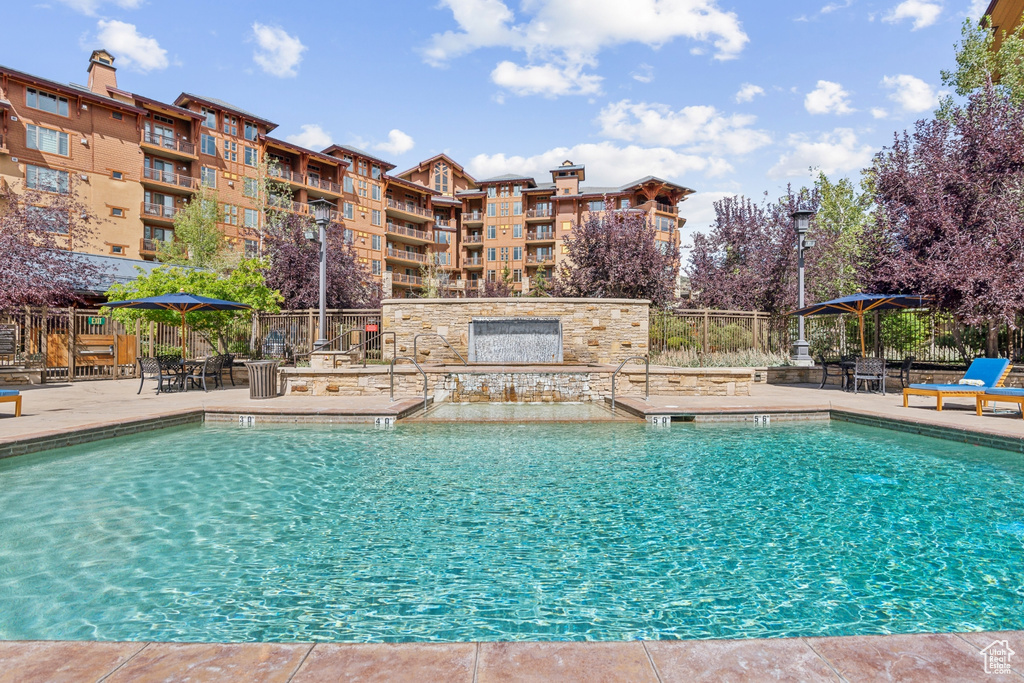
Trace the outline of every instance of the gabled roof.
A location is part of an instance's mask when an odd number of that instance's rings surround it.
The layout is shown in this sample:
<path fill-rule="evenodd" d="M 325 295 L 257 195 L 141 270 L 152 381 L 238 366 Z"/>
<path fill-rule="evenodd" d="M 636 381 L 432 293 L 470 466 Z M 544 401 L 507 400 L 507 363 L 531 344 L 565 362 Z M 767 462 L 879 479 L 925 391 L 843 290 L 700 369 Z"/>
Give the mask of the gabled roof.
<path fill-rule="evenodd" d="M 183 92 L 175 101 L 175 105 L 182 106 L 190 101 L 193 101 L 220 109 L 226 110 L 257 122 L 262 123 L 268 127 L 268 132 L 278 127 L 279 125 L 220 99 L 214 98 Z"/>
<path fill-rule="evenodd" d="M 307 154 L 317 159 L 330 163 L 341 165 L 348 165 L 343 159 L 309 149 L 294 143 L 268 136 L 263 136 L 267 143 L 302 154 Z"/>
<path fill-rule="evenodd" d="M 377 162 L 382 165 L 384 171 L 389 171 L 395 168 L 395 165 L 354 146 L 339 144 L 333 144 L 321 152 L 329 155 L 334 151 L 340 151 L 364 157 L 372 161 Z"/>
<path fill-rule="evenodd" d="M 635 181 L 620 186 L 619 190 L 624 190 L 629 189 L 652 182 L 656 182 L 678 189 L 685 191 L 687 194 L 691 194 L 695 191 L 690 188 L 668 181 L 652 175 L 649 175 Z"/>
<path fill-rule="evenodd" d="M 404 187 L 418 191 L 425 192 L 433 196 L 442 195 L 439 191 L 427 187 L 410 181 L 383 173 L 382 178 L 386 180 L 389 184 L 393 183 L 399 186 Z"/>
<path fill-rule="evenodd" d="M 149 98 L 137 94 L 131 93 L 130 96 L 134 98 L 137 102 L 154 107 L 157 107 L 178 115 L 198 120 L 203 118 L 202 114 L 188 109 Z"/>
<path fill-rule="evenodd" d="M 79 97 L 83 100 L 101 104 L 108 107 L 139 114 L 146 114 L 144 110 L 113 98 L 95 93 L 84 86 L 71 83 L 64 84 L 13 69 L 0 65 L 0 72 L 29 83 L 35 85 L 56 91 L 64 95 L 75 97 Z"/>
<path fill-rule="evenodd" d="M 490 184 L 522 180 L 523 181 L 527 181 L 533 185 L 537 185 L 533 177 L 510 173 L 477 181 L 478 185 Z"/>
<path fill-rule="evenodd" d="M 403 177 L 409 174 L 415 170 L 421 169 L 434 163 L 435 161 L 443 159 L 456 171 L 474 183 L 478 182 L 470 175 L 466 172 L 463 166 L 459 164 L 446 154 L 441 153 L 433 156 L 420 162 L 415 166 L 395 175 Z"/>

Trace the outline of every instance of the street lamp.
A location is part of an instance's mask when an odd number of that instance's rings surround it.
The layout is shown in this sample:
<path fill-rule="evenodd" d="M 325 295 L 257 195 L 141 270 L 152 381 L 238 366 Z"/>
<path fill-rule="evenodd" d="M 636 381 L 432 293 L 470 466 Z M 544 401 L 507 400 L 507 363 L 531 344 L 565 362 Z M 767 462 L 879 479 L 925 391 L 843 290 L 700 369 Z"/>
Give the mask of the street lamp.
<path fill-rule="evenodd" d="M 806 239 L 805 236 L 808 231 L 810 219 L 815 215 L 814 211 L 798 207 L 791 215 L 797 235 L 798 267 L 798 308 L 802 309 L 805 304 L 804 291 L 804 250 L 814 246 L 814 240 Z M 805 327 L 804 316 L 800 315 L 798 319 L 798 339 L 793 345 L 791 353 L 791 359 L 796 366 L 813 366 L 813 360 L 809 354 L 809 345 L 805 338 Z"/>
<path fill-rule="evenodd" d="M 329 343 L 325 336 L 327 331 L 326 316 L 326 258 L 327 254 L 326 231 L 327 226 L 331 219 L 332 211 L 337 207 L 325 199 L 321 198 L 308 202 L 319 230 L 320 255 L 319 266 L 319 326 L 318 337 L 313 346 L 314 351 L 324 349 Z"/>

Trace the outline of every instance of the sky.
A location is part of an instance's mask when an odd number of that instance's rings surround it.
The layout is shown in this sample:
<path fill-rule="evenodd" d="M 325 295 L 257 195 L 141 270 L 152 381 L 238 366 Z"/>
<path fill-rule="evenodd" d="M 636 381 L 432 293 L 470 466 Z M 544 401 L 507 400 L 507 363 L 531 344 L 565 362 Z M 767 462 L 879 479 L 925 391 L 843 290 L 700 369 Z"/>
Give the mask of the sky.
<path fill-rule="evenodd" d="M 707 231 L 714 217 L 713 201 L 729 195 L 778 198 L 789 184 L 808 185 L 819 169 L 833 179 L 858 178 L 874 154 L 917 120 L 931 116 L 943 91 L 939 70 L 951 68 L 963 21 L 983 14 L 987 0 L 489 0 L 280 2 L 265 1 L 52 0 L 7 5 L 0 64 L 54 80 L 85 83 L 88 55 L 100 47 L 115 54 L 120 88 L 170 102 L 182 91 L 223 99 L 280 125 L 271 135 L 317 149 L 336 143 L 357 145 L 405 169 L 443 151 L 478 179 L 513 171 L 550 182 L 548 171 L 566 159 L 587 165 L 587 185 L 619 185 L 651 174 L 696 190 L 682 206 L 684 248 L 695 230 Z"/>

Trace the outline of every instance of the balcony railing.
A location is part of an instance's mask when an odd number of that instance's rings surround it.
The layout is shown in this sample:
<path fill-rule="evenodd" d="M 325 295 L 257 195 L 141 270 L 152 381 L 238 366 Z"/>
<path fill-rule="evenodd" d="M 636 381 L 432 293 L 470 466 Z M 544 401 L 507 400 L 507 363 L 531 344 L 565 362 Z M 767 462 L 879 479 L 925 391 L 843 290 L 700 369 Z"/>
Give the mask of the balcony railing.
<path fill-rule="evenodd" d="M 142 142 L 145 144 L 156 146 L 166 150 L 174 151 L 191 156 L 195 156 L 195 145 L 187 141 L 175 139 L 174 137 L 159 135 L 149 132 L 143 131 L 142 138 Z"/>
<path fill-rule="evenodd" d="M 550 230 L 545 231 L 537 230 L 535 231 L 527 231 L 526 236 L 526 241 L 535 241 L 554 240 L 554 232 Z"/>
<path fill-rule="evenodd" d="M 462 212 L 462 220 L 465 224 L 465 222 L 483 222 L 483 213 L 480 211 L 472 211 L 470 212 Z"/>
<path fill-rule="evenodd" d="M 652 200 L 641 205 L 636 208 L 642 208 L 646 210 L 650 210 L 652 209 L 659 212 L 668 213 L 674 215 L 678 215 L 678 207 L 676 206 L 659 203 Z"/>
<path fill-rule="evenodd" d="M 143 172 L 143 177 L 148 180 L 162 183 L 188 189 L 195 189 L 198 180 L 194 177 L 178 174 L 170 171 L 166 171 L 149 167 L 144 167 Z"/>
<path fill-rule="evenodd" d="M 483 244 L 483 234 L 467 234 L 463 239 L 463 244 Z"/>
<path fill-rule="evenodd" d="M 434 223 L 436 227 L 440 227 L 445 228 L 453 227 L 451 222 L 447 220 L 435 218 L 435 222 Z"/>
<path fill-rule="evenodd" d="M 410 202 L 398 202 L 392 199 L 387 199 L 387 208 L 406 212 L 427 218 L 432 218 L 430 212 Z"/>
<path fill-rule="evenodd" d="M 526 218 L 549 218 L 553 216 L 551 209 L 530 209 L 526 211 Z"/>
<path fill-rule="evenodd" d="M 179 211 L 176 207 L 162 204 L 150 203 L 143 202 L 142 207 L 143 216 L 147 216 L 172 220 Z"/>
<path fill-rule="evenodd" d="M 141 238 L 140 245 L 140 253 L 148 253 L 155 254 L 159 249 L 160 240 Z"/>
<path fill-rule="evenodd" d="M 278 209 L 303 214 L 309 213 L 309 208 L 307 204 L 271 195 L 267 202 L 267 206 Z"/>
<path fill-rule="evenodd" d="M 267 175 L 272 178 L 279 179 L 300 184 L 304 184 L 302 175 L 294 172 L 288 168 L 276 167 L 269 167 L 267 170 Z"/>
<path fill-rule="evenodd" d="M 429 233 L 388 222 L 386 228 L 386 232 L 390 234 L 395 234 L 426 241 L 430 241 L 431 239 Z"/>
<path fill-rule="evenodd" d="M 536 264 L 540 265 L 554 263 L 554 256 L 551 254 L 528 254 L 526 260 L 527 264 Z"/>
<path fill-rule="evenodd" d="M 472 266 L 483 266 L 483 259 L 479 256 L 474 257 L 468 257 L 463 260 L 463 266 L 467 267 Z"/>
<path fill-rule="evenodd" d="M 337 194 L 341 193 L 340 185 L 326 179 L 321 178 L 307 177 L 306 184 L 311 187 L 318 188 L 325 191 Z"/>
<path fill-rule="evenodd" d="M 389 246 L 386 252 L 387 257 L 414 261 L 420 263 L 427 263 L 427 255 L 416 252 L 395 249 Z"/>
<path fill-rule="evenodd" d="M 415 286 L 422 286 L 423 281 L 421 277 L 417 276 L 400 273 L 392 273 L 392 282 L 396 284 L 405 284 Z"/>

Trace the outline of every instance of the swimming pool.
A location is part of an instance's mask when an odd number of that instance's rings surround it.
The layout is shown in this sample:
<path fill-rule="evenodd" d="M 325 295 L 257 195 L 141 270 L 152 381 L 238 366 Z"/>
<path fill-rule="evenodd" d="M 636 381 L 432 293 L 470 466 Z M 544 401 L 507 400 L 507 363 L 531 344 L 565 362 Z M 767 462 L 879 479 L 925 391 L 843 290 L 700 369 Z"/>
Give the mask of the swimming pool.
<path fill-rule="evenodd" d="M 366 427 L 184 427 L 0 461 L 0 638 L 204 641 L 420 641 L 714 638 L 1018 629 L 1024 626 L 1024 470 L 1020 455 L 835 422 L 752 427 L 675 425 L 666 431 L 635 424 L 417 424 L 384 431 Z"/>

